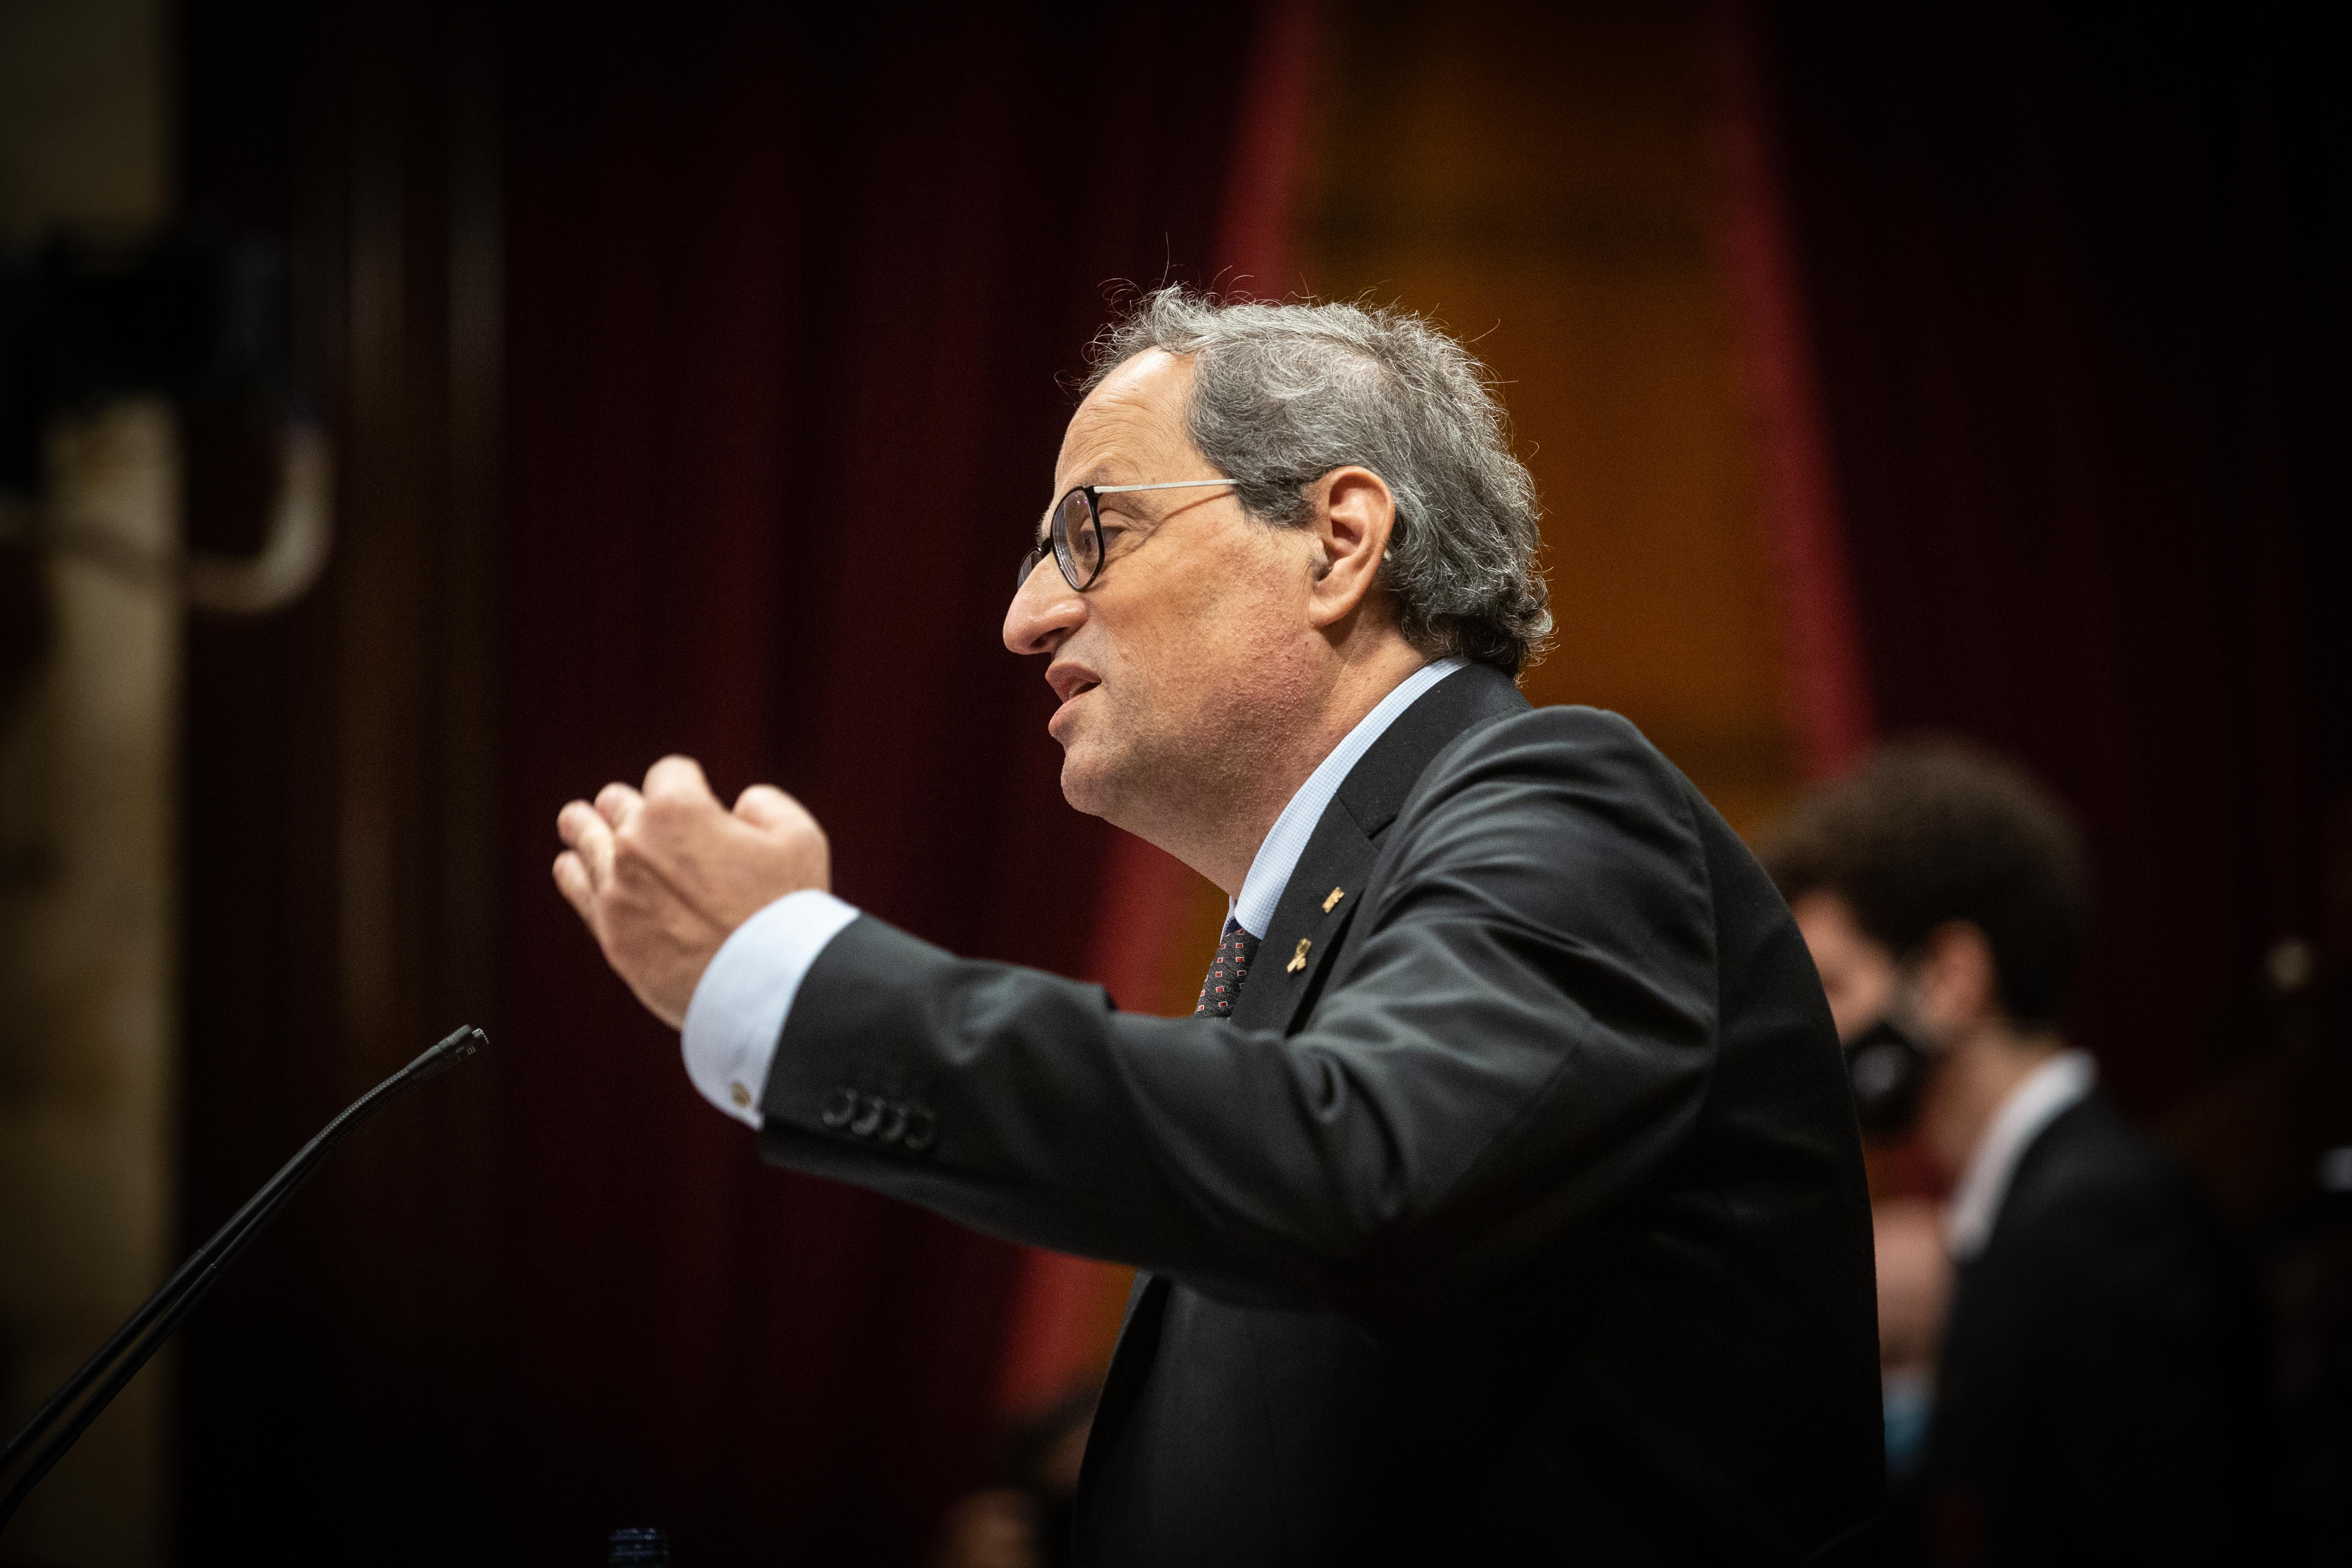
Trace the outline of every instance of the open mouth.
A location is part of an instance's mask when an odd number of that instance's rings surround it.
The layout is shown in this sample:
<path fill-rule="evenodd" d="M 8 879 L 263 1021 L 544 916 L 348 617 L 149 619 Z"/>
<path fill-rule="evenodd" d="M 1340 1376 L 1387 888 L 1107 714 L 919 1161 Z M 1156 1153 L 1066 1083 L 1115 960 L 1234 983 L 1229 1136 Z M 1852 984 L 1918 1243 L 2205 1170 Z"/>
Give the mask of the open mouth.
<path fill-rule="evenodd" d="M 1066 744 L 1069 738 L 1063 726 L 1069 721 L 1072 709 L 1076 700 L 1099 686 L 1099 680 L 1072 670 L 1065 672 L 1070 678 L 1066 685 L 1059 679 L 1054 685 L 1060 701 L 1047 725 L 1047 732 Z"/>

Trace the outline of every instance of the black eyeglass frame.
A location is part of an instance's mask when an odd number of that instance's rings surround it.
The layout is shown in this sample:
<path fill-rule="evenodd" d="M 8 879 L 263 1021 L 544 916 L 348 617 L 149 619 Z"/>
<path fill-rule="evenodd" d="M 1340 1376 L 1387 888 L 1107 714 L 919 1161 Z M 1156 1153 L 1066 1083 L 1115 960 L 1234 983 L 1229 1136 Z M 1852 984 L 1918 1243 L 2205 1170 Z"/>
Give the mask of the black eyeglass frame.
<path fill-rule="evenodd" d="M 1045 537 L 1024 554 L 1016 579 L 1016 594 L 1024 586 L 1039 563 L 1049 552 L 1072 591 L 1084 593 L 1099 576 L 1108 557 L 1101 539 L 1100 496 L 1129 492 L 1234 485 L 1239 482 L 1227 478 L 1196 480 L 1108 486 L 1079 485 L 1059 497 L 1047 514 Z M 1087 510 L 1087 526 L 1093 533 L 1093 567 L 1081 577 L 1065 519 L 1072 496 L 1084 496 Z"/>

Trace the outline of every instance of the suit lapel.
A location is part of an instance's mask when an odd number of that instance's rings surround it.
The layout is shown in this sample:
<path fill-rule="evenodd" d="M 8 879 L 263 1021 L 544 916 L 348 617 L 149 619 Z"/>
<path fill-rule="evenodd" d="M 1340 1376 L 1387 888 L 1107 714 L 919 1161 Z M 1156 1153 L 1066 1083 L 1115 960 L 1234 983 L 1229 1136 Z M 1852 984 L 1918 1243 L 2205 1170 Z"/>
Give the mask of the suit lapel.
<path fill-rule="evenodd" d="M 1363 899 L 1364 886 L 1385 833 L 1433 758 L 1465 730 L 1486 719 L 1528 708 L 1509 678 L 1488 667 L 1473 665 L 1451 674 L 1412 704 L 1356 763 L 1324 812 L 1284 889 L 1231 1018 L 1246 1028 L 1294 1030 L 1319 994 Z"/>
<path fill-rule="evenodd" d="M 1364 879 L 1378 853 L 1375 846 L 1335 797 L 1308 840 L 1275 912 L 1233 1012 L 1232 1022 L 1244 1028 L 1289 1031 L 1306 999 L 1318 989 L 1324 969 L 1360 902 Z"/>

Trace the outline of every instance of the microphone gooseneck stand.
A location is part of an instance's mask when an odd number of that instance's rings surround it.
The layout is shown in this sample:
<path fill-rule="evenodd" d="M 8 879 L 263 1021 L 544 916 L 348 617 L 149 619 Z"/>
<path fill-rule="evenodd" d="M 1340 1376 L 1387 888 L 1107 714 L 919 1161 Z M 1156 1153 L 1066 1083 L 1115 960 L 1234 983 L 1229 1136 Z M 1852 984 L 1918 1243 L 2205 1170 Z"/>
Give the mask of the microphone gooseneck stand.
<path fill-rule="evenodd" d="M 0 1475 L 5 1475 L 44 1435 L 50 1434 L 0 1500 L 0 1530 L 5 1530 L 22 1502 L 157 1350 L 256 1236 L 308 1181 L 340 1141 L 390 1099 L 471 1056 L 488 1042 L 478 1027 L 460 1027 L 347 1107 L 283 1167 L 120 1327 L 102 1347 L 42 1405 L 0 1455 Z"/>

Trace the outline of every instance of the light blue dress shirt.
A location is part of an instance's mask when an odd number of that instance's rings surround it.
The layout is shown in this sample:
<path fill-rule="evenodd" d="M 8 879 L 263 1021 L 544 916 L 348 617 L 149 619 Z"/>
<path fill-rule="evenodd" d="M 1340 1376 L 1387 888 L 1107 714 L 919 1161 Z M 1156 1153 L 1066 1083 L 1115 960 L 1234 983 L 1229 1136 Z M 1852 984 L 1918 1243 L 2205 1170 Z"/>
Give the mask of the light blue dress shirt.
<path fill-rule="evenodd" d="M 732 932 L 709 964 L 693 994 L 681 1035 L 685 1066 L 695 1087 L 713 1106 L 756 1129 L 762 1124 L 760 1102 L 772 1057 L 796 993 L 820 952 L 860 911 L 827 892 L 809 889 L 780 898 Z M 1231 915 L 1254 935 L 1262 937 L 1303 850 L 1338 789 L 1364 753 L 1418 698 L 1465 663 L 1451 657 L 1423 666 L 1383 698 L 1330 752 L 1292 797 L 1265 838 L 1231 907 Z"/>

